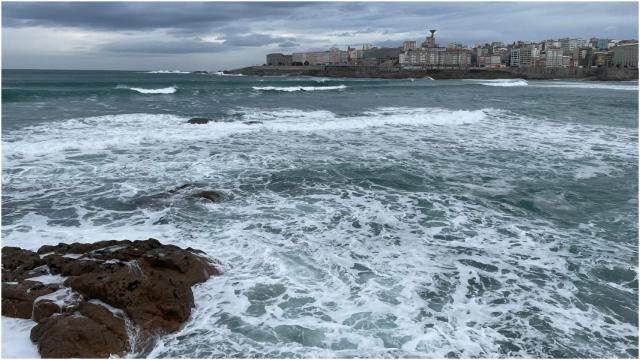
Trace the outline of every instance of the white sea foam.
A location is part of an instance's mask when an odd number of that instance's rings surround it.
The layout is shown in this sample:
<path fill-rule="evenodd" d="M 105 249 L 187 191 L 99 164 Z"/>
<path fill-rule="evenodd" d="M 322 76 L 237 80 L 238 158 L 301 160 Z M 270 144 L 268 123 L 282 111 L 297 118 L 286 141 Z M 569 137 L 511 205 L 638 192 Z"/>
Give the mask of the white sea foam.
<path fill-rule="evenodd" d="M 154 74 L 188 74 L 191 72 L 176 70 L 158 70 L 154 71 L 149 71 L 145 73 Z"/>
<path fill-rule="evenodd" d="M 4 132 L 3 166 L 17 171 L 3 173 L 5 204 L 47 200 L 45 213 L 34 204 L 22 213 L 7 205 L 12 221 L 3 225 L 3 244 L 35 249 L 44 243 L 155 237 L 166 243 L 202 249 L 221 262 L 224 274 L 194 288 L 196 306 L 189 321 L 178 332 L 161 338 L 149 357 L 438 357 L 505 357 L 504 342 L 512 343 L 511 357 L 548 357 L 551 351 L 576 347 L 576 339 L 594 339 L 595 331 L 608 342 L 592 341 L 578 348 L 588 357 L 624 355 L 631 337 L 637 336 L 637 327 L 594 305 L 587 304 L 575 284 L 591 277 L 590 266 L 628 267 L 629 247 L 638 245 L 607 236 L 596 220 L 589 226 L 558 226 L 555 220 L 533 218 L 515 203 L 500 200 L 518 196 L 522 182 L 533 183 L 532 174 L 571 180 L 586 166 L 598 167 L 612 176 L 638 161 L 637 132 L 624 128 L 528 117 L 498 109 L 464 110 L 395 107 L 374 109 L 360 114 L 340 115 L 328 111 L 240 108 L 228 115 L 237 121 L 194 126 L 184 117 L 154 114 L 128 114 L 67 120 Z M 139 196 L 168 190 L 185 183 L 202 183 L 231 195 L 228 201 L 210 207 L 192 199 L 189 192 L 172 195 L 162 205 L 131 206 Z M 567 200 L 570 196 L 551 186 L 531 200 L 539 211 L 582 212 Z M 576 271 L 567 270 L 572 266 L 571 246 L 579 243 L 580 259 L 597 259 L 597 266 L 585 260 Z M 65 218 L 77 219 L 77 225 L 63 226 L 53 221 L 55 212 L 64 210 Z M 625 284 L 604 285 L 609 295 Z M 637 221 L 631 211 L 619 221 Z M 263 124 L 242 124 L 255 119 Z M 388 174 L 401 174 L 389 181 Z"/>
<path fill-rule="evenodd" d="M 152 89 L 142 88 L 130 87 L 127 89 L 134 91 L 144 94 L 172 94 L 176 92 L 176 90 L 177 90 L 175 86 L 171 86 L 171 87 Z"/>
<path fill-rule="evenodd" d="M 481 120 L 488 114 L 500 111 L 489 109 L 470 111 L 433 108 L 383 108 L 350 117 L 340 117 L 329 111 L 306 111 L 287 109 L 264 111 L 247 108 L 233 112 L 242 114 L 243 121 L 212 123 L 200 126 L 195 126 L 186 123 L 187 118 L 170 115 L 154 114 L 133 114 L 111 115 L 69 120 L 54 124 L 44 124 L 34 128 L 25 128 L 27 132 L 36 131 L 27 141 L 15 142 L 5 148 L 3 152 L 5 159 L 16 156 L 39 156 L 56 153 L 66 153 L 70 156 L 97 150 L 114 150 L 133 146 L 145 148 L 162 144 L 214 139 L 240 134 L 266 131 L 282 132 L 293 131 L 307 132 L 341 130 L 354 130 L 371 127 L 390 126 L 402 126 L 459 125 L 471 123 Z M 245 124 L 244 121 L 262 121 L 260 125 Z M 6 141 L 12 142 L 12 135 L 6 137 Z M 104 136 L 105 131 L 109 132 L 113 136 Z"/>
<path fill-rule="evenodd" d="M 46 274 L 45 275 L 41 275 L 39 276 L 26 279 L 27 280 L 36 281 L 40 282 L 44 284 L 60 284 L 67 278 L 59 275 Z"/>
<path fill-rule="evenodd" d="M 345 85 L 338 85 L 334 86 L 300 86 L 278 87 L 274 86 L 258 87 L 254 86 L 252 87 L 254 90 L 271 91 L 294 92 L 299 91 L 311 91 L 334 90 L 342 90 L 348 87 Z"/>
<path fill-rule="evenodd" d="M 20 319 L 2 316 L 2 339 L 1 356 L 3 359 L 12 358 L 40 358 L 37 347 L 30 339 L 30 332 L 32 327 L 36 325 L 35 321 L 24 319 Z"/>

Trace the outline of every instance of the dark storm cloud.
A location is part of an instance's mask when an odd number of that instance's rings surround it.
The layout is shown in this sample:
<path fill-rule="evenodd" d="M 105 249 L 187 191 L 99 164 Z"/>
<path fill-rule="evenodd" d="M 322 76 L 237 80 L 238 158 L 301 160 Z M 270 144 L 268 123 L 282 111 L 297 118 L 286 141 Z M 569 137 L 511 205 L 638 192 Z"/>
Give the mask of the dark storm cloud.
<path fill-rule="evenodd" d="M 158 28 L 197 29 L 213 25 L 222 25 L 232 21 L 255 18 L 262 18 L 287 15 L 297 8 L 308 6 L 308 3 L 218 3 L 166 2 L 160 3 L 140 2 L 25 2 L 3 2 L 3 26 L 8 27 L 37 26 L 61 26 L 113 31 L 154 29 Z"/>

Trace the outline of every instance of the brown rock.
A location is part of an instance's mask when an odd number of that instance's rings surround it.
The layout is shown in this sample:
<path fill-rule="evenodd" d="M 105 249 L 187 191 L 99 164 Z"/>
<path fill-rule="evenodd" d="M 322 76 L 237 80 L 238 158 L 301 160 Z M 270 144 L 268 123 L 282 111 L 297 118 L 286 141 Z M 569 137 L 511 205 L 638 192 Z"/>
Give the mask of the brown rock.
<path fill-rule="evenodd" d="M 121 316 L 117 316 L 108 309 L 100 305 L 87 302 L 83 302 L 78 306 L 78 311 L 83 315 L 105 326 L 110 331 L 126 343 L 129 342 L 125 322 L 122 316 L 127 316 L 121 311 Z"/>
<path fill-rule="evenodd" d="M 11 270 L 21 269 L 24 270 L 30 270 L 38 266 L 42 265 L 40 258 L 35 252 L 15 247 L 2 247 L 2 265 L 4 269 Z"/>
<path fill-rule="evenodd" d="M 91 272 L 69 278 L 65 283 L 88 299 L 95 298 L 126 311 L 135 323 L 150 332 L 173 332 L 190 316 L 190 309 L 194 306 L 192 293 L 190 288 L 193 284 L 204 281 L 212 275 L 218 275 L 217 270 L 205 259 L 195 254 L 170 245 L 161 245 L 155 240 L 151 239 L 144 242 L 135 242 L 129 247 L 113 251 L 110 256 L 127 263 L 114 264 L 108 271 Z M 101 252 L 95 256 L 105 256 Z M 137 256 L 137 260 L 131 260 Z"/>
<path fill-rule="evenodd" d="M 33 306 L 33 302 L 38 297 L 52 293 L 61 287 L 58 285 L 45 285 L 38 282 L 28 281 L 24 281 L 21 283 L 16 284 L 10 283 L 2 283 L 2 315 L 7 316 L 28 319 L 32 319 Z"/>
<path fill-rule="evenodd" d="M 32 339 L 37 342 L 42 357 L 106 357 L 112 354 L 122 355 L 130 347 L 127 335 L 127 325 L 138 332 L 140 341 L 133 346 L 138 350 L 150 342 L 155 335 L 175 331 L 189 318 L 194 302 L 191 286 L 220 273 L 200 251 L 190 248 L 186 250 L 170 245 L 164 245 L 154 239 L 131 241 L 104 241 L 91 244 L 75 243 L 40 247 L 38 254 L 48 254 L 39 262 L 35 260 L 24 268 L 42 263 L 47 264 L 40 269 L 29 269 L 39 274 L 44 271 L 68 276 L 64 283 L 66 290 L 40 299 L 34 306 L 33 301 L 40 296 L 59 290 L 63 285 L 47 285 L 25 280 L 18 283 L 2 283 L 2 315 L 32 318 L 39 323 L 32 330 Z M 99 300 L 110 306 L 120 309 L 116 315 L 104 306 L 85 301 L 92 299 Z M 17 270 L 24 262 L 14 266 Z M 71 253 L 79 256 L 65 257 Z"/>
<path fill-rule="evenodd" d="M 113 354 L 123 356 L 128 350 L 128 342 L 124 340 L 105 325 L 83 315 L 62 315 L 50 317 L 45 323 L 34 326 L 31 332 L 31 340 L 38 343 L 38 350 L 43 358 L 106 358 Z"/>
<path fill-rule="evenodd" d="M 48 318 L 54 314 L 62 312 L 62 308 L 57 304 L 51 300 L 43 300 L 36 302 L 33 306 L 33 315 L 32 319 L 39 323 L 45 322 Z"/>

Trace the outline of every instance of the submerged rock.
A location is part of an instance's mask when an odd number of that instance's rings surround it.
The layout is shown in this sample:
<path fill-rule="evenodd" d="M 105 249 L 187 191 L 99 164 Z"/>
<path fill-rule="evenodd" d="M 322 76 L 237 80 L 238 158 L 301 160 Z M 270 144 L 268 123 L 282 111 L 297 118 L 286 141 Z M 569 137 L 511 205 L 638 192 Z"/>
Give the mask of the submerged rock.
<path fill-rule="evenodd" d="M 201 251 L 189 248 L 185 250 L 172 245 L 164 245 L 154 239 L 131 241 L 103 241 L 90 244 L 75 243 L 41 247 L 37 253 L 15 248 L 2 248 L 2 258 L 9 265 L 3 267 L 2 302 L 2 315 L 32 319 L 38 323 L 32 330 L 31 339 L 38 344 L 38 350 L 43 357 L 108 357 L 112 354 L 120 356 L 132 351 L 141 351 L 155 336 L 177 330 L 189 317 L 195 301 L 190 287 L 220 273 Z M 24 280 L 24 273 L 36 269 L 47 271 L 47 275 Z M 127 333 L 135 333 L 136 343 L 132 344 Z M 19 281 L 5 282 L 5 275 Z M 37 279 L 45 279 L 50 283 L 44 284 Z"/>
<path fill-rule="evenodd" d="M 260 121 L 254 120 L 250 120 L 252 121 L 247 121 L 243 122 L 243 124 L 250 125 L 262 124 L 262 122 Z"/>
<path fill-rule="evenodd" d="M 195 117 L 197 118 L 192 118 L 189 120 L 188 121 L 189 124 L 206 124 L 211 121 L 212 121 L 211 119 L 199 117 Z"/>
<path fill-rule="evenodd" d="M 196 196 L 210 201 L 214 203 L 218 203 L 223 201 L 225 196 L 221 193 L 216 191 L 202 191 L 198 193 L 197 192 Z"/>

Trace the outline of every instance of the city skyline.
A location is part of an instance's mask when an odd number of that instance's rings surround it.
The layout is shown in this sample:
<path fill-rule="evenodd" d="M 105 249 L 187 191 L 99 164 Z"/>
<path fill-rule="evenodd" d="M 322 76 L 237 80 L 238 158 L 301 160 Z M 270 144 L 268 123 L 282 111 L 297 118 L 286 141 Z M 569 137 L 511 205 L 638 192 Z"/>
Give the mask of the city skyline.
<path fill-rule="evenodd" d="M 638 3 L 619 3 L 529 3 L 238 3 L 125 3 L 3 3 L 3 68 L 110 69 L 128 70 L 153 69 L 209 70 L 234 68 L 263 63 L 265 53 L 288 53 L 359 45 L 369 43 L 379 46 L 401 46 L 404 40 L 423 41 L 428 28 L 438 29 L 438 41 L 442 47 L 451 42 L 472 46 L 491 42 L 540 41 L 565 37 L 624 39 L 637 39 Z"/>

